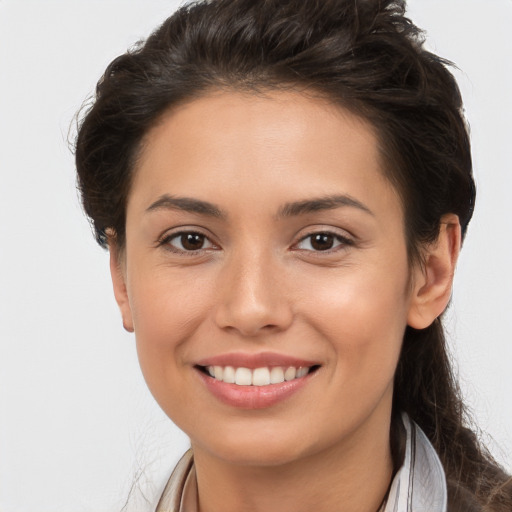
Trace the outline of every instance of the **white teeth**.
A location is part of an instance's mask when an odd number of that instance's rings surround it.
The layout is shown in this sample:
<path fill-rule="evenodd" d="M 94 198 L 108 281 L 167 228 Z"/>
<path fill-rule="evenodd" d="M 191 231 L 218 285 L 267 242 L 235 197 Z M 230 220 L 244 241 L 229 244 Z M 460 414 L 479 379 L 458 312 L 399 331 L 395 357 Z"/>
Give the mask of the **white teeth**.
<path fill-rule="evenodd" d="M 264 367 L 260 368 L 258 368 L 253 371 L 252 380 L 252 384 L 255 386 L 262 386 L 269 385 L 270 383 L 270 372 L 268 368 Z"/>
<path fill-rule="evenodd" d="M 235 374 L 235 383 L 238 385 L 247 386 L 252 384 L 252 372 L 251 370 L 246 368 L 241 367 L 236 369 Z"/>
<path fill-rule="evenodd" d="M 227 383 L 235 383 L 235 370 L 232 366 L 228 366 L 224 368 L 223 377 L 223 381 Z"/>
<path fill-rule="evenodd" d="M 300 378 L 305 377 L 310 371 L 310 367 L 284 367 L 261 367 L 253 370 L 243 367 L 235 368 L 231 366 L 221 367 L 223 366 L 208 366 L 206 369 L 209 375 L 216 380 L 243 386 L 266 386 L 272 384 L 278 384 Z"/>
<path fill-rule="evenodd" d="M 294 367 L 288 367 L 284 373 L 284 377 L 285 381 L 288 381 L 292 380 L 296 378 L 296 368 Z"/>
<path fill-rule="evenodd" d="M 214 375 L 215 379 L 219 380 L 223 380 L 223 368 L 220 366 L 214 366 Z"/>
<path fill-rule="evenodd" d="M 271 384 L 275 384 L 284 382 L 284 372 L 282 368 L 280 367 L 273 367 L 270 371 L 270 382 Z"/>
<path fill-rule="evenodd" d="M 303 377 L 308 374 L 309 370 L 309 368 L 307 367 L 300 367 L 299 369 L 298 367 L 296 374 L 296 378 L 300 378 Z"/>

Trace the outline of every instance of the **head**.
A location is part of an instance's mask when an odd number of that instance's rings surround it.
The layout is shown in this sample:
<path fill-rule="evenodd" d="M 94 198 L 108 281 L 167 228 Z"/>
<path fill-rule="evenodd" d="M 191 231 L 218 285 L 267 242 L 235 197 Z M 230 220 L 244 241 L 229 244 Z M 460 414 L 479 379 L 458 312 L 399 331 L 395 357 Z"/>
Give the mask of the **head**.
<path fill-rule="evenodd" d="M 398 203 L 405 258 L 404 288 L 413 289 L 418 277 L 428 275 L 429 256 L 439 244 L 458 245 L 447 252 L 457 255 L 460 236 L 445 236 L 447 231 L 460 228 L 463 237 L 473 210 L 474 194 L 469 143 L 458 87 L 443 61 L 422 48 L 421 32 L 404 16 L 404 1 L 345 1 L 217 0 L 184 6 L 142 44 L 113 61 L 98 84 L 96 98 L 81 124 L 76 147 L 77 166 L 84 207 L 91 220 L 99 244 L 110 249 L 121 267 L 127 251 L 127 214 L 140 184 L 138 180 L 155 151 L 155 140 L 173 132 L 172 123 L 185 116 L 184 123 L 201 120 L 197 108 L 221 110 L 234 102 L 234 113 L 260 102 L 256 112 L 264 112 L 271 103 L 276 111 L 295 98 L 306 110 L 315 106 L 323 116 L 317 127 L 325 126 L 331 110 L 335 110 L 348 134 L 357 133 L 370 137 L 383 186 Z M 409 316 L 396 357 L 390 361 L 395 377 L 393 401 L 396 409 L 409 411 L 433 438 L 437 434 L 429 431 L 431 409 L 424 406 L 437 391 L 452 383 L 439 320 L 433 320 L 441 314 L 449 296 L 449 285 L 436 314 Z"/>

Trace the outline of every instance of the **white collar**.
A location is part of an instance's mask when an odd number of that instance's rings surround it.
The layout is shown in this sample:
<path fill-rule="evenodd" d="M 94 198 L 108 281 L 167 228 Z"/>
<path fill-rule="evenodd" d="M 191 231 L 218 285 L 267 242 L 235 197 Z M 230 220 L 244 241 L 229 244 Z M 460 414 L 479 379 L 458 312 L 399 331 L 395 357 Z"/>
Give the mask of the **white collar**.
<path fill-rule="evenodd" d="M 445 474 L 437 453 L 424 433 L 407 415 L 403 413 L 402 418 L 406 433 L 405 455 L 403 464 L 393 479 L 387 502 L 382 512 L 446 512 L 447 502 L 447 492 Z M 155 512 L 197 512 L 197 499 L 195 470 L 193 462 L 192 451 L 188 450 L 178 463 L 164 489 Z"/>
<path fill-rule="evenodd" d="M 404 413 L 402 419 L 406 432 L 406 441 L 404 462 L 393 480 L 387 502 L 383 512 L 446 512 L 447 502 L 447 491 L 445 474 L 440 460 L 434 448 L 420 427 Z"/>

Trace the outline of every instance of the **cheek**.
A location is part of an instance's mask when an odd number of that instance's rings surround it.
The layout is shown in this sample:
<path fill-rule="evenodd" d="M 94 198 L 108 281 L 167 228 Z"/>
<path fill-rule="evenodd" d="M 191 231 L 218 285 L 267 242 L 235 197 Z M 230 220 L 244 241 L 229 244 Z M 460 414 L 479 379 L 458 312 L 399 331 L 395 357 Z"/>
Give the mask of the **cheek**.
<path fill-rule="evenodd" d="M 186 277 L 181 273 L 171 271 L 167 268 L 162 268 L 149 275 L 141 273 L 135 276 L 130 283 L 130 300 L 136 335 L 138 356 L 143 373 L 150 387 L 173 376 L 173 367 L 184 363 L 182 348 L 199 328 L 211 304 L 212 291 L 211 280 L 205 276 L 197 275 L 193 278 L 187 273 Z"/>
<path fill-rule="evenodd" d="M 407 268 L 405 263 L 397 266 L 406 269 L 402 272 L 388 268 L 365 266 L 364 270 L 355 268 L 340 270 L 323 283 L 311 275 L 311 282 L 305 285 L 310 289 L 316 290 L 305 304 L 304 313 L 310 325 L 326 339 L 335 355 L 332 360 L 338 365 L 345 367 L 339 375 L 352 377 L 393 373 L 398 359 L 406 325 L 409 300 L 407 292 Z"/>
<path fill-rule="evenodd" d="M 201 313 L 207 308 L 211 300 L 212 280 L 203 272 L 182 272 L 163 267 L 147 273 L 140 273 L 130 282 L 130 302 L 136 330 L 142 333 L 151 333 L 155 335 L 152 341 L 156 346 L 162 343 L 167 346 L 172 345 L 171 339 L 179 339 L 189 331 L 193 329 L 200 320 Z"/>

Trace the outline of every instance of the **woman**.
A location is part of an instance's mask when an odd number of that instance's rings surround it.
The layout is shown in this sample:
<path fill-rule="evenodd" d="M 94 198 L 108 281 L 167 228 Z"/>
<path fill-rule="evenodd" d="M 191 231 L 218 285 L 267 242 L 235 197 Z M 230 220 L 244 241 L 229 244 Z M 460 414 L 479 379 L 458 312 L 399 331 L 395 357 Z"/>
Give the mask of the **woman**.
<path fill-rule="evenodd" d="M 96 101 L 82 122 L 76 146 L 77 169 L 85 210 L 92 220 L 98 242 L 110 250 L 114 290 L 126 330 L 135 331 L 140 364 L 150 390 L 168 416 L 190 436 L 192 449 L 178 465 L 163 493 L 157 510 L 210 511 L 296 510 L 399 511 L 511 510 L 512 483 L 463 423 L 464 409 L 447 357 L 440 318 L 450 298 L 453 274 L 461 243 L 473 212 L 474 194 L 469 143 L 458 89 L 444 61 L 423 50 L 420 31 L 404 16 L 403 2 L 213 0 L 183 7 L 136 50 L 116 58 L 98 84 Z"/>

